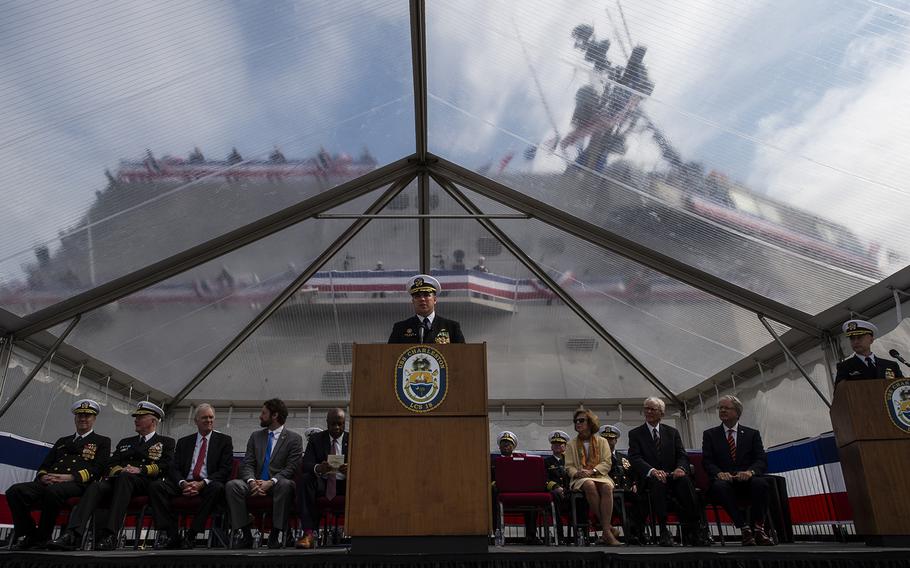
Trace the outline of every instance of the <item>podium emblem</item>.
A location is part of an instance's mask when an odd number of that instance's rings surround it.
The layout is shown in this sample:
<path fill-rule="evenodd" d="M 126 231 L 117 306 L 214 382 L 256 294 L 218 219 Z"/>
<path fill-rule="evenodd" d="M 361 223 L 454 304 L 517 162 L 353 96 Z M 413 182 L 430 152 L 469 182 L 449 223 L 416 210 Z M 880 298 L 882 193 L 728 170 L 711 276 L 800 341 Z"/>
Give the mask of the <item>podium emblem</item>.
<path fill-rule="evenodd" d="M 398 400 L 410 411 L 420 413 L 432 411 L 444 401 L 447 393 L 447 367 L 445 359 L 441 353 L 432 347 L 423 346 L 409 348 L 399 357 L 395 369 L 395 387 Z"/>
<path fill-rule="evenodd" d="M 892 422 L 899 428 L 906 433 L 910 434 L 910 379 L 900 379 L 891 383 L 885 393 L 885 404 Z"/>

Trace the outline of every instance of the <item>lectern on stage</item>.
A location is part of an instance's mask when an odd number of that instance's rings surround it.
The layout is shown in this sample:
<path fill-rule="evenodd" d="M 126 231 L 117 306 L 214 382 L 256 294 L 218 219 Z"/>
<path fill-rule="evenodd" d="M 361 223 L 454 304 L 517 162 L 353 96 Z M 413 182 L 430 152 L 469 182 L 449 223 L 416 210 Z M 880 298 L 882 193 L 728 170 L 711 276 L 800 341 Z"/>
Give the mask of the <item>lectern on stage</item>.
<path fill-rule="evenodd" d="M 840 457 L 843 474 L 857 532 L 864 537 L 869 546 L 910 546 L 910 435 L 910 379 L 885 380 L 881 379 L 864 380 L 844 381 L 837 384 L 831 411 L 831 417 Z"/>
<path fill-rule="evenodd" d="M 491 520 L 491 504 L 487 402 L 486 344 L 426 344 L 422 345 L 382 344 L 354 345 L 350 415 L 351 429 L 345 520 L 345 530 L 351 537 L 351 553 L 430 552 L 486 552 Z"/>

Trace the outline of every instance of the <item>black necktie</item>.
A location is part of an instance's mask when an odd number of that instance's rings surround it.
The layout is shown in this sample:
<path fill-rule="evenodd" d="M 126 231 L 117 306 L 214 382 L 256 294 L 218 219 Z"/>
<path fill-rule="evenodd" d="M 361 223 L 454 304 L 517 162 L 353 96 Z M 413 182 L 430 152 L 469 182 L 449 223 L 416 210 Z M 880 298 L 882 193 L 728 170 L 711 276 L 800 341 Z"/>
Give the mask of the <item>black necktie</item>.
<path fill-rule="evenodd" d="M 871 357 L 866 356 L 865 359 L 866 364 L 868 367 L 873 373 L 876 372 L 876 367 L 871 358 Z"/>
<path fill-rule="evenodd" d="M 660 437 L 657 429 L 656 428 L 652 430 L 654 443 L 657 450 L 660 451 Z"/>
<path fill-rule="evenodd" d="M 424 330 L 424 337 L 427 341 L 429 339 L 429 335 L 431 332 L 431 326 L 429 318 L 425 318 L 423 322 Z"/>

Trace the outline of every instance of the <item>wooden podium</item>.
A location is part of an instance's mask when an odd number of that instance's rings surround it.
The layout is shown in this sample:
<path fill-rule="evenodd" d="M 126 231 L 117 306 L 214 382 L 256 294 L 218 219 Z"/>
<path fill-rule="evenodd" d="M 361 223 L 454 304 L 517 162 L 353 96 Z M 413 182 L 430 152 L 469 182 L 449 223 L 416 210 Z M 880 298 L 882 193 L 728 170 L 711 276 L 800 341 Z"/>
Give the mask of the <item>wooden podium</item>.
<path fill-rule="evenodd" d="M 352 553 L 427 552 L 486 552 L 491 521 L 491 503 L 487 403 L 486 344 L 428 344 L 424 345 L 382 344 L 354 344 L 350 415 L 351 429 L 345 520 L 345 529 L 352 539 Z"/>
<path fill-rule="evenodd" d="M 906 430 L 910 428 L 905 421 L 902 428 L 898 417 L 892 418 L 893 408 L 889 409 L 893 398 L 899 399 L 903 389 L 907 389 L 906 396 L 910 396 L 910 380 L 902 379 L 891 381 L 880 379 L 844 381 L 837 384 L 830 414 L 839 451 L 842 469 L 857 533 L 865 537 L 866 544 L 876 546 L 910 546 L 910 486 L 906 480 L 910 471 L 910 434 Z"/>

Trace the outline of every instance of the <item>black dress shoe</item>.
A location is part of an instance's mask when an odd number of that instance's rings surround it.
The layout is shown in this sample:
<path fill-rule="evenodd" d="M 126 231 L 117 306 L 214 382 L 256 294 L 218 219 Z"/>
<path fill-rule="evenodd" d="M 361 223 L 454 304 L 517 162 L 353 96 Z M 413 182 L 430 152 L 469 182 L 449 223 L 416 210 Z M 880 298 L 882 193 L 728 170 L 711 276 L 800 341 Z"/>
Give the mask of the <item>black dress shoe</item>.
<path fill-rule="evenodd" d="M 282 548 L 282 544 L 280 536 L 280 531 L 273 530 L 270 534 L 268 540 L 268 545 L 267 545 L 269 549 L 277 549 Z"/>
<path fill-rule="evenodd" d="M 81 546 L 81 536 L 72 530 L 66 530 L 58 537 L 48 542 L 47 547 L 49 550 L 62 551 L 71 551 L 75 550 Z"/>
<path fill-rule="evenodd" d="M 668 529 L 662 527 L 658 543 L 662 547 L 673 547 L 674 545 L 673 539 Z"/>
<path fill-rule="evenodd" d="M 251 532 L 247 529 L 245 530 L 240 530 L 238 535 L 235 538 L 233 548 L 238 549 L 251 549 L 253 545 L 253 541 Z"/>
<path fill-rule="evenodd" d="M 38 548 L 39 543 L 31 536 L 25 536 L 17 542 L 10 547 L 10 551 L 26 551 L 31 549 Z"/>
<path fill-rule="evenodd" d="M 117 540 L 116 535 L 112 534 L 106 534 L 101 537 L 95 545 L 94 549 L 97 551 L 112 551 L 117 549 Z"/>
<path fill-rule="evenodd" d="M 192 549 L 195 547 L 197 534 L 195 531 L 188 531 L 185 535 L 182 541 L 181 545 L 183 549 Z"/>
<path fill-rule="evenodd" d="M 164 534 L 159 537 L 155 547 L 160 550 L 174 550 L 182 548 L 182 542 L 179 534 Z"/>

